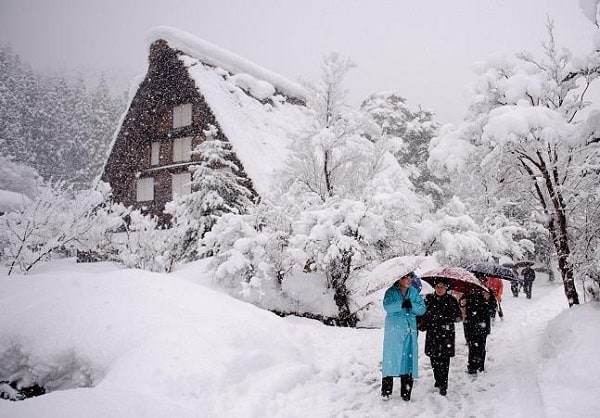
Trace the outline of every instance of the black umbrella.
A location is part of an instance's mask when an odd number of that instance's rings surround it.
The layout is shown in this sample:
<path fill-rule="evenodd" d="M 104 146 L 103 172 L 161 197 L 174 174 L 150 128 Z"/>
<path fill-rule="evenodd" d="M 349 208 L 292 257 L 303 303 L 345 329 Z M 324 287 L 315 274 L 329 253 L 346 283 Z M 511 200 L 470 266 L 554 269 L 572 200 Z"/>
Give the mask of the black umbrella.
<path fill-rule="evenodd" d="M 526 261 L 518 261 L 513 265 L 518 268 L 522 267 L 533 266 L 535 263 L 532 261 L 524 260 Z"/>
<path fill-rule="evenodd" d="M 465 268 L 469 271 L 475 274 L 479 274 L 488 277 L 498 277 L 498 278 L 510 281 L 518 281 L 518 278 L 513 269 L 499 265 L 500 264 L 489 262 L 476 262 L 468 265 Z"/>

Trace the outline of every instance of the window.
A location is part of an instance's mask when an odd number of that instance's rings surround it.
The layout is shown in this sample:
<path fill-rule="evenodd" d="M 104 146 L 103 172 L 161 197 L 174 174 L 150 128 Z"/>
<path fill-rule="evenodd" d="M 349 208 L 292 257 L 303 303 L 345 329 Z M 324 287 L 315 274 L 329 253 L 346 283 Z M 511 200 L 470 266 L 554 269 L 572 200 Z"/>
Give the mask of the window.
<path fill-rule="evenodd" d="M 150 201 L 154 200 L 154 178 L 150 177 L 145 178 L 141 178 L 137 180 L 137 201 L 140 202 L 146 201 Z"/>
<path fill-rule="evenodd" d="M 191 143 L 192 137 L 186 137 L 184 138 L 178 138 L 173 141 L 173 162 L 186 161 L 191 161 Z"/>
<path fill-rule="evenodd" d="M 173 109 L 173 128 L 178 128 L 191 125 L 192 121 L 192 103 L 188 104 L 177 106 Z"/>
<path fill-rule="evenodd" d="M 159 165 L 160 146 L 160 142 L 153 142 L 151 146 L 151 165 L 156 166 L 154 165 Z"/>
<path fill-rule="evenodd" d="M 175 197 L 191 193 L 191 173 L 185 172 L 186 173 L 174 174 L 172 177 L 172 198 L 174 199 Z"/>

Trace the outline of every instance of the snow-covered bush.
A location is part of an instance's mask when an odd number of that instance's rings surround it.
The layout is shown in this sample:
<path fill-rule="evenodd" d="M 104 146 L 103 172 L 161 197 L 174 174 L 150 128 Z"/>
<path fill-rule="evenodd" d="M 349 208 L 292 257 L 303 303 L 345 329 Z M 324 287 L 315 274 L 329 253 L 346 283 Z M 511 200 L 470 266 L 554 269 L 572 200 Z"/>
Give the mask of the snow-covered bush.
<path fill-rule="evenodd" d="M 2 260 L 9 266 L 8 275 L 17 269 L 24 273 L 28 272 L 37 264 L 47 260 L 53 255 L 74 253 L 80 246 L 89 247 L 91 242 L 103 236 L 106 229 L 112 223 L 111 216 L 102 208 L 107 203 L 110 190 L 107 184 L 101 183 L 95 189 L 76 191 L 62 183 L 46 183 L 39 190 L 39 194 L 33 202 L 19 210 L 6 213 L 0 217 L 0 240 Z"/>
<path fill-rule="evenodd" d="M 144 214 L 137 210 L 127 212 L 128 221 L 123 224 L 122 232 L 112 232 L 110 241 L 103 250 L 112 255 L 108 258 L 120 263 L 129 268 L 135 268 L 157 272 L 169 271 L 172 265 L 171 246 L 168 236 L 169 231 L 164 228 L 156 217 Z"/>
<path fill-rule="evenodd" d="M 289 245 L 291 219 L 279 208 L 264 203 L 251 208 L 251 212 L 245 215 L 225 214 L 218 219 L 211 231 L 207 232 L 202 242 L 202 250 L 214 256 L 211 263 L 216 281 L 235 295 L 260 306 L 281 311 L 288 311 L 290 305 L 301 305 L 301 297 L 295 299 L 284 291 L 284 282 L 291 277 L 297 262 Z"/>

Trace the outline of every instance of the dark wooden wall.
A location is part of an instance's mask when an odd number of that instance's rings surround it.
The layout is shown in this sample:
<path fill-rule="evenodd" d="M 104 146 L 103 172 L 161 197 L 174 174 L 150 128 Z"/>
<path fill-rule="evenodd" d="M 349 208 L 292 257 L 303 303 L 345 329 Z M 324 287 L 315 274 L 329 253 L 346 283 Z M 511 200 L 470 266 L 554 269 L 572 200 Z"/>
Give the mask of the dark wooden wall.
<path fill-rule="evenodd" d="M 213 113 L 189 76 L 187 70 L 178 58 L 180 52 L 170 48 L 165 41 L 159 40 L 152 44 L 150 51 L 148 72 L 139 87 L 129 108 L 107 161 L 102 179 L 112 185 L 114 200 L 168 220 L 163 213 L 165 203 L 172 199 L 171 186 L 171 174 L 187 171 L 187 165 L 160 169 L 150 166 L 151 142 L 160 142 L 160 166 L 176 164 L 172 162 L 173 138 L 192 137 L 192 150 L 205 139 L 203 132 L 211 124 L 219 129 L 219 139 L 226 140 Z M 138 177 L 155 177 L 154 202 L 136 202 L 136 181 Z M 172 126 L 174 106 L 192 103 L 192 125 L 175 129 Z M 192 155 L 192 160 L 197 160 L 201 157 Z"/>

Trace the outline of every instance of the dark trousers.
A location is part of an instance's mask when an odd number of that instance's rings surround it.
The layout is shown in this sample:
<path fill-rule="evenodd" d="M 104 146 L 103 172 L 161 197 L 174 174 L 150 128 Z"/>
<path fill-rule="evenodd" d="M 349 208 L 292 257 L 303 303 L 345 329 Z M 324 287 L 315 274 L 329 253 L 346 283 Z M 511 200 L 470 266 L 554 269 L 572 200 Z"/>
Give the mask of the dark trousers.
<path fill-rule="evenodd" d="M 487 334 L 484 332 L 480 332 L 478 333 L 470 333 L 469 337 L 467 341 L 468 345 L 468 370 L 470 373 L 474 373 L 478 371 L 484 371 L 485 366 L 486 348 L 486 344 Z"/>
<path fill-rule="evenodd" d="M 519 291 L 519 283 L 515 281 L 511 282 L 511 291 L 514 297 L 518 297 Z"/>
<path fill-rule="evenodd" d="M 532 291 L 532 282 L 524 282 L 523 288 L 527 298 L 530 299 L 531 299 Z"/>
<path fill-rule="evenodd" d="M 433 371 L 435 383 L 435 387 L 447 389 L 448 385 L 448 378 L 450 362 L 450 357 L 430 357 L 431 364 Z"/>
<path fill-rule="evenodd" d="M 402 399 L 406 400 L 410 400 L 412 389 L 413 383 L 413 379 L 411 374 L 405 374 L 400 376 L 401 382 L 401 395 Z M 393 388 L 393 376 L 386 376 L 382 378 L 382 396 L 388 396 L 392 394 Z"/>

